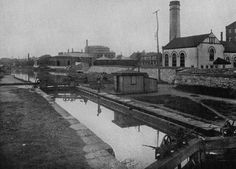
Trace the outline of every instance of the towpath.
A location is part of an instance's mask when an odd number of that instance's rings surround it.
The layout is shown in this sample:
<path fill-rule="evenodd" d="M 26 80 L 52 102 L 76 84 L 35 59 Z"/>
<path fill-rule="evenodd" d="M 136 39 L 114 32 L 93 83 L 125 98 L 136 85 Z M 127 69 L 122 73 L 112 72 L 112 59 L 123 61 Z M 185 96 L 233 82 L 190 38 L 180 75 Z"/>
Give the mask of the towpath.
<path fill-rule="evenodd" d="M 83 125 L 54 103 L 49 103 L 48 97 L 44 92 L 44 97 L 42 97 L 43 92 L 38 89 L 36 91 L 29 88 L 18 88 L 15 86 L 5 86 L 0 88 L 0 168 L 8 169 L 17 169 L 22 168 L 26 169 L 41 168 L 47 169 L 52 168 L 62 169 L 71 168 L 75 169 L 102 168 L 106 169 L 111 168 L 117 169 L 125 167 L 115 159 L 111 152 L 108 152 L 109 146 L 102 141 Z M 20 82 L 11 76 L 5 76 L 1 81 L 1 83 L 5 83 Z"/>

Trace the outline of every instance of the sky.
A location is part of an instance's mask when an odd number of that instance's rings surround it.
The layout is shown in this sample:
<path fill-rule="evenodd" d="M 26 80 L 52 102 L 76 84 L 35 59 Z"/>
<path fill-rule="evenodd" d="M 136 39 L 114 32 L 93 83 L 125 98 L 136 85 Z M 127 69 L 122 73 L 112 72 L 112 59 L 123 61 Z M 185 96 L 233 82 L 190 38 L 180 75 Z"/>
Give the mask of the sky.
<path fill-rule="evenodd" d="M 26 58 L 28 53 L 32 56 L 38 57 L 45 54 L 55 55 L 59 52 L 65 52 L 69 49 L 74 49 L 74 51 L 81 51 L 85 46 L 86 39 L 89 39 L 89 45 L 102 45 L 107 46 L 118 54 L 128 56 L 134 52 L 145 50 L 147 52 L 156 51 L 156 41 L 155 37 L 156 27 L 156 20 L 154 12 L 159 8 L 159 38 L 160 48 L 168 43 L 169 39 L 169 4 L 170 0 L 0 0 L 0 57 Z M 181 36 L 187 36 L 210 33 L 211 29 L 216 36 L 220 39 L 220 32 L 224 32 L 224 40 L 225 38 L 225 27 L 236 20 L 236 0 L 180 0 L 181 8 L 180 14 L 181 26 Z"/>

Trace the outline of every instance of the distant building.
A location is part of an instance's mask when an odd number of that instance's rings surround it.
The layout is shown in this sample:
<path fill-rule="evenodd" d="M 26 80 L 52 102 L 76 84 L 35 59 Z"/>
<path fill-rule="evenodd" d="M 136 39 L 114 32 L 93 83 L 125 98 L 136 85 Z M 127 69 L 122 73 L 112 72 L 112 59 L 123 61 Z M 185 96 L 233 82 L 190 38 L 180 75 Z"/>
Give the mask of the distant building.
<path fill-rule="evenodd" d="M 147 67 L 145 66 L 150 67 L 150 66 L 152 67 L 156 67 L 158 64 L 158 59 L 161 67 L 162 64 L 162 54 L 160 53 L 159 52 L 158 56 L 156 52 L 149 52 L 147 53 L 143 52 L 139 53 L 141 52 L 135 52 L 130 55 L 130 57 L 131 59 L 138 60 L 141 67 Z"/>
<path fill-rule="evenodd" d="M 225 49 L 224 52 L 224 59 L 231 63 L 231 66 L 229 67 L 236 68 L 236 41 L 222 41 L 222 45 L 223 44 Z"/>
<path fill-rule="evenodd" d="M 71 66 L 76 64 L 76 62 L 81 62 L 85 63 L 89 66 L 91 66 L 93 63 L 95 59 L 94 57 L 86 53 L 80 52 L 64 52 L 66 53 L 60 52 L 58 55 L 50 58 L 50 64 L 51 66 L 64 67 Z"/>
<path fill-rule="evenodd" d="M 236 21 L 232 23 L 227 26 L 226 27 L 226 41 L 236 41 Z"/>
<path fill-rule="evenodd" d="M 89 46 L 88 44 L 88 40 L 86 40 L 86 42 L 85 53 L 89 54 L 94 57 L 97 58 L 104 57 L 102 56 L 109 58 L 114 58 L 115 56 L 115 52 L 111 51 L 110 51 L 109 47 L 103 46 Z"/>
<path fill-rule="evenodd" d="M 171 41 L 165 46 L 163 48 L 163 66 L 168 67 L 184 67 L 205 68 L 217 68 L 218 66 L 219 65 L 214 65 L 214 61 L 218 58 L 224 59 L 224 47 L 222 43 L 217 39 L 215 35 L 211 32 L 212 33 L 206 34 L 186 37 L 176 38 Z"/>

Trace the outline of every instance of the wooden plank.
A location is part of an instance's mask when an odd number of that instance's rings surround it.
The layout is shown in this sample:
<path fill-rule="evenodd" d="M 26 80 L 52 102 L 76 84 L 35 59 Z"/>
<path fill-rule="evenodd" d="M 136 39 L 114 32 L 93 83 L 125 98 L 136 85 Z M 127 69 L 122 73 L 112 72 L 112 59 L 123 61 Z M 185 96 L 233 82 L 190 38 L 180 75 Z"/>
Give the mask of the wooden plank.
<path fill-rule="evenodd" d="M 236 148 L 236 136 L 234 137 L 216 137 L 206 138 L 205 141 L 205 146 L 206 150 L 210 150 L 225 149 Z"/>
<path fill-rule="evenodd" d="M 189 157 L 203 148 L 203 145 L 202 140 L 198 139 L 194 139 L 190 141 L 189 142 L 187 146 L 185 146 L 172 154 L 172 155 L 167 158 L 159 160 L 158 160 L 146 168 L 147 169 L 169 169 L 177 167 L 180 163 Z"/>
<path fill-rule="evenodd" d="M 25 83 L 19 82 L 21 83 L 0 83 L 0 86 L 4 86 L 17 85 L 17 86 L 22 85 L 36 85 L 40 83 L 34 83 L 28 82 L 30 83 Z"/>

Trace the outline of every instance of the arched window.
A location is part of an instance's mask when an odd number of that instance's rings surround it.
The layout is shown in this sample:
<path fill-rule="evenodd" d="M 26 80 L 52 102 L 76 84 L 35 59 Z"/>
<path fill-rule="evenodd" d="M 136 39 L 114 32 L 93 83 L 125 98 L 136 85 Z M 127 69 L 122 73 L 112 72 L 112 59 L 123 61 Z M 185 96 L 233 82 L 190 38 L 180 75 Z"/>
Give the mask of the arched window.
<path fill-rule="evenodd" d="M 234 58 L 234 68 L 236 68 L 236 55 Z"/>
<path fill-rule="evenodd" d="M 228 56 L 227 55 L 226 59 L 229 63 L 230 61 L 230 57 Z"/>
<path fill-rule="evenodd" d="M 70 60 L 68 60 L 67 63 L 67 65 L 70 65 Z"/>
<path fill-rule="evenodd" d="M 176 56 L 175 52 L 172 56 L 172 67 L 176 67 L 176 60 L 177 62 L 176 58 Z"/>
<path fill-rule="evenodd" d="M 168 67 L 169 65 L 169 58 L 168 54 L 165 54 L 165 67 Z"/>
<path fill-rule="evenodd" d="M 210 61 L 214 61 L 214 59 L 215 51 L 213 47 L 212 46 L 209 50 L 209 59 Z"/>
<path fill-rule="evenodd" d="M 185 55 L 186 54 L 182 53 L 180 55 L 180 67 L 185 67 Z"/>

